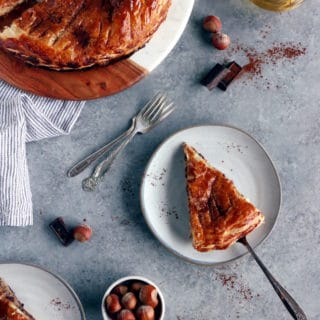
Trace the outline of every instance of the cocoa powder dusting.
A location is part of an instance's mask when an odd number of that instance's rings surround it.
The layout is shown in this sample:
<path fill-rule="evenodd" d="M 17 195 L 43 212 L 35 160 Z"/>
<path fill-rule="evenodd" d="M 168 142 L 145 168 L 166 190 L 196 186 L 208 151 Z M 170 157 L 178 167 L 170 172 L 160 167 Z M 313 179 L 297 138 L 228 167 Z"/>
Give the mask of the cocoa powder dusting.
<path fill-rule="evenodd" d="M 241 281 L 238 276 L 234 274 L 230 275 L 220 273 L 216 275 L 216 280 L 219 280 L 224 287 L 226 287 L 226 289 L 230 291 L 233 290 L 236 294 L 238 296 L 243 300 L 246 301 L 250 301 L 254 296 L 251 289 Z"/>
<path fill-rule="evenodd" d="M 247 79 L 251 80 L 256 79 L 263 79 L 267 80 L 263 74 L 263 65 L 275 65 L 281 61 L 286 61 L 294 63 L 295 59 L 306 54 L 307 49 L 303 46 L 301 42 L 297 43 L 287 42 L 282 42 L 280 43 L 275 43 L 269 48 L 264 51 L 260 52 L 256 49 L 252 47 L 246 46 L 242 44 L 236 44 L 231 50 L 232 54 L 236 54 L 243 53 L 246 57 L 248 59 L 248 63 L 243 67 L 243 70 L 240 76 L 247 75 Z M 268 87 L 270 83 L 266 85 Z"/>

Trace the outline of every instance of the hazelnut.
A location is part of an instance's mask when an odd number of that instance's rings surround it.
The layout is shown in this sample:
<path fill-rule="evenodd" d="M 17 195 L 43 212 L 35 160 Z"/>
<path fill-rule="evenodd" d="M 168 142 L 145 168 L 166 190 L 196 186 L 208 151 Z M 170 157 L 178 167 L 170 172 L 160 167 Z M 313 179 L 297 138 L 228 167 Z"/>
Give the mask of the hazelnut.
<path fill-rule="evenodd" d="M 133 282 L 130 287 L 132 292 L 138 293 L 143 286 L 145 286 L 145 283 L 141 282 Z"/>
<path fill-rule="evenodd" d="M 137 299 L 133 292 L 128 292 L 123 296 L 121 300 L 122 305 L 125 309 L 134 310 L 137 304 Z"/>
<path fill-rule="evenodd" d="M 155 318 L 155 312 L 154 310 L 151 306 L 143 305 L 137 309 L 136 313 L 138 320 L 154 320 Z"/>
<path fill-rule="evenodd" d="M 139 296 L 140 301 L 144 304 L 147 305 L 152 306 L 150 307 L 155 308 L 158 304 L 158 296 L 157 289 L 151 285 L 145 285 L 140 289 Z"/>
<path fill-rule="evenodd" d="M 135 316 L 134 315 L 130 310 L 124 309 L 125 310 L 120 310 L 122 311 L 118 314 L 117 319 L 118 320 L 136 320 Z"/>
<path fill-rule="evenodd" d="M 215 48 L 219 50 L 223 50 L 229 47 L 231 41 L 229 36 L 223 33 L 214 33 L 212 37 L 212 43 Z"/>
<path fill-rule="evenodd" d="M 122 309 L 120 308 L 122 308 L 120 303 L 119 298 L 116 294 L 112 294 L 108 295 L 105 301 L 107 312 L 108 310 L 108 313 L 112 314 L 116 313 Z"/>
<path fill-rule="evenodd" d="M 128 291 L 128 287 L 124 285 L 119 285 L 115 287 L 112 291 L 114 293 L 120 296 L 121 296 L 125 295 Z"/>
<path fill-rule="evenodd" d="M 85 242 L 89 240 L 91 238 L 92 234 L 92 230 L 90 226 L 83 224 L 78 226 L 73 229 L 73 235 L 74 239 L 78 240 L 80 242 Z"/>
<path fill-rule="evenodd" d="M 203 28 L 207 31 L 214 33 L 220 32 L 222 28 L 222 24 L 220 18 L 216 16 L 208 16 L 204 19 L 203 24 Z"/>

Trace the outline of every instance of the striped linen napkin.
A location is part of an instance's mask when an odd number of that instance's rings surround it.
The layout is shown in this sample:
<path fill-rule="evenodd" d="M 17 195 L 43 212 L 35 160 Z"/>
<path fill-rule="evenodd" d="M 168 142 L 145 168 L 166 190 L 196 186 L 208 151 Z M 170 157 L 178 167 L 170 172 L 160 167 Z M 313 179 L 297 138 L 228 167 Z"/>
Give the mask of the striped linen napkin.
<path fill-rule="evenodd" d="M 79 115 L 85 102 L 66 101 L 50 99 L 31 95 L 27 95 L 3 82 L 0 81 L 0 226 L 27 226 L 33 224 L 32 204 L 32 200 L 26 156 L 26 142 L 35 141 L 46 138 L 68 134 L 71 130 Z"/>

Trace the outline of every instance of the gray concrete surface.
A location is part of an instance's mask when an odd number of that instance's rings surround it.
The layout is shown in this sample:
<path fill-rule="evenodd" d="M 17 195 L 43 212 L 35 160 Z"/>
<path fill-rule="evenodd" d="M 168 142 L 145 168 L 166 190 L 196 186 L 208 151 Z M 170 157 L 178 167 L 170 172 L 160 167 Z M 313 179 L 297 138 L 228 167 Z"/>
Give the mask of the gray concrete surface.
<path fill-rule="evenodd" d="M 214 268 L 195 266 L 180 260 L 171 254 L 152 236 L 145 223 L 139 207 L 139 189 L 142 173 L 149 158 L 161 141 L 177 130 L 191 125 L 223 123 L 241 127 L 262 142 L 274 161 L 282 180 L 283 204 L 277 225 L 269 238 L 256 250 L 278 279 L 292 294 L 303 307 L 311 320 L 320 320 L 320 199 L 319 195 L 320 165 L 320 122 L 319 118 L 320 80 L 320 9 L 319 0 L 307 0 L 300 8 L 288 13 L 276 14 L 259 9 L 245 0 L 197 0 L 191 19 L 182 38 L 170 55 L 152 74 L 131 89 L 112 97 L 88 102 L 70 136 L 29 144 L 28 155 L 34 203 L 35 225 L 26 229 L 2 228 L 0 232 L 0 261 L 12 260 L 37 264 L 56 272 L 68 281 L 80 296 L 89 320 L 101 319 L 100 300 L 107 286 L 119 277 L 131 274 L 148 276 L 162 287 L 167 303 L 167 320 L 250 319 L 291 319 L 262 273 L 249 255 L 229 265 Z M 247 63 L 242 53 L 220 52 L 213 50 L 201 28 L 201 19 L 209 13 L 220 15 L 226 32 L 238 43 L 254 46 L 259 52 L 271 47 L 273 42 L 300 42 L 308 49 L 305 55 L 292 61 L 283 61 L 263 66 L 263 79 L 240 78 L 226 93 L 216 90 L 209 92 L 199 84 L 199 79 L 213 65 L 231 55 L 239 62 Z M 84 175 L 72 179 L 66 178 L 66 170 L 77 160 L 115 136 L 127 127 L 129 119 L 138 109 L 140 105 L 158 90 L 166 91 L 180 108 L 165 123 L 145 136 L 136 137 L 110 172 L 98 192 L 90 194 L 82 192 L 80 183 Z M 81 222 L 85 217 L 95 233 L 91 241 L 85 245 L 75 244 L 68 248 L 62 247 L 48 230 L 48 222 L 61 214 L 69 224 Z M 231 276 L 232 280 L 224 284 L 224 279 Z"/>

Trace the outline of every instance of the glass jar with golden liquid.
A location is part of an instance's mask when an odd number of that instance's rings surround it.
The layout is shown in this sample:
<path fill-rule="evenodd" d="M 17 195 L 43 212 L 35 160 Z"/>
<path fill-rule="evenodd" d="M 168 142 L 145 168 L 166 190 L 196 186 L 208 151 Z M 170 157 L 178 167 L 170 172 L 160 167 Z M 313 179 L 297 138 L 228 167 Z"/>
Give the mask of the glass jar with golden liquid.
<path fill-rule="evenodd" d="M 305 0 L 251 0 L 252 2 L 261 7 L 265 9 L 276 11 L 283 11 L 293 9 L 299 6 Z"/>

